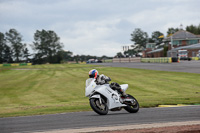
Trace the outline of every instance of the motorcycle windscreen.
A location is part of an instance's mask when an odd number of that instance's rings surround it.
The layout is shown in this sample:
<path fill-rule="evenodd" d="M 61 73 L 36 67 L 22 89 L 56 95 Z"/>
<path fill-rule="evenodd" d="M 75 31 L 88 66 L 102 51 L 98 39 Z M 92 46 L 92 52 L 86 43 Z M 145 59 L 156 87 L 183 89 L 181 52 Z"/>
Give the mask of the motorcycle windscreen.
<path fill-rule="evenodd" d="M 90 78 L 86 80 L 86 85 L 85 92 L 85 96 L 89 96 L 97 85 L 96 86 L 95 79 Z"/>
<path fill-rule="evenodd" d="M 122 90 L 123 90 L 124 93 L 127 89 L 128 87 L 128 84 L 122 84 L 123 85 L 120 85 Z"/>
<path fill-rule="evenodd" d="M 86 87 L 88 87 L 93 79 L 94 78 L 90 78 L 86 80 Z"/>

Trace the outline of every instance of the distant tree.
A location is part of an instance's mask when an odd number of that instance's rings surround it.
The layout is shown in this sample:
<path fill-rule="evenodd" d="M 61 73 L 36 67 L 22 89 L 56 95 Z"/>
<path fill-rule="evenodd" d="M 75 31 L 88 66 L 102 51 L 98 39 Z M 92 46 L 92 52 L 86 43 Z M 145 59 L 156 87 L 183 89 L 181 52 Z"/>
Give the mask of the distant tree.
<path fill-rule="evenodd" d="M 27 47 L 26 46 L 23 50 L 23 59 L 24 57 L 27 63 L 29 61 L 29 57 L 30 55 L 29 51 Z"/>
<path fill-rule="evenodd" d="M 88 60 L 86 55 L 80 55 L 80 60 L 81 62 L 86 61 Z"/>
<path fill-rule="evenodd" d="M 119 58 L 124 57 L 122 53 L 120 52 L 118 52 L 116 56 Z"/>
<path fill-rule="evenodd" d="M 7 63 L 12 62 L 12 53 L 11 49 L 6 43 L 6 39 L 4 34 L 0 32 L 0 63 L 7 62 Z"/>
<path fill-rule="evenodd" d="M 100 60 L 104 59 L 108 59 L 109 57 L 105 55 L 104 55 L 100 57 Z"/>
<path fill-rule="evenodd" d="M 23 54 L 22 52 L 25 46 L 26 45 L 22 44 L 22 37 L 20 33 L 15 29 L 11 29 L 7 32 L 6 33 L 6 38 L 11 47 L 13 53 L 13 57 L 17 63 L 18 62 L 20 61 L 20 56 L 21 58 Z"/>
<path fill-rule="evenodd" d="M 186 27 L 186 31 L 193 33 L 196 33 L 196 27 L 193 25 L 188 26 Z"/>
<path fill-rule="evenodd" d="M 62 55 L 63 53 L 63 60 L 66 61 L 72 61 L 73 59 L 72 58 L 73 52 L 69 51 L 63 51 Z"/>
<path fill-rule="evenodd" d="M 64 52 L 61 50 L 60 52 L 59 50 L 55 56 L 53 56 L 53 59 L 51 63 L 61 63 L 63 60 L 63 56 Z"/>
<path fill-rule="evenodd" d="M 62 51 L 63 46 L 61 42 L 60 44 L 60 39 L 57 34 L 53 31 L 49 30 L 49 31 L 44 30 L 40 31 L 38 29 L 34 35 L 34 40 L 32 47 L 35 52 L 36 50 L 35 59 L 39 61 L 39 63 L 44 63 L 48 62 L 51 63 L 55 63 L 55 62 L 56 57 L 53 56 L 58 56 L 58 52 Z M 58 62 L 56 62 L 56 63 L 60 63 Z"/>
<path fill-rule="evenodd" d="M 138 53 L 133 49 L 128 49 L 130 50 L 124 51 L 124 55 L 132 56 Z"/>
<path fill-rule="evenodd" d="M 186 27 L 186 31 L 190 32 L 197 35 L 200 34 L 200 23 L 198 26 L 192 25 Z"/>
<path fill-rule="evenodd" d="M 179 28 L 168 28 L 167 35 L 173 34 L 178 31 L 179 31 Z"/>
<path fill-rule="evenodd" d="M 200 34 L 200 23 L 198 26 L 198 33 L 196 34 Z"/>
<path fill-rule="evenodd" d="M 13 57 L 12 59 L 13 54 L 11 53 L 13 53 L 11 48 L 7 45 L 5 45 L 4 54 L 4 61 L 8 63 L 12 63 L 13 61 Z"/>
<path fill-rule="evenodd" d="M 148 34 L 147 33 L 142 31 L 140 28 L 136 28 L 131 35 L 132 38 L 131 39 L 132 42 L 133 40 L 134 44 L 138 44 L 139 45 L 139 49 L 141 48 L 145 48 L 146 44 L 148 41 Z M 141 51 L 137 51 L 139 52 Z"/>
<path fill-rule="evenodd" d="M 99 58 L 100 60 L 107 59 L 112 59 L 114 57 L 109 57 L 105 55 L 104 55 Z"/>
<path fill-rule="evenodd" d="M 163 38 L 158 38 L 163 35 L 165 35 L 159 31 L 155 31 L 152 33 L 152 37 L 151 37 L 155 44 L 156 42 L 156 45 L 160 45 L 158 44 L 162 43 Z"/>
<path fill-rule="evenodd" d="M 152 38 L 148 38 L 148 43 L 155 43 L 155 42 Z"/>
<path fill-rule="evenodd" d="M 76 63 L 78 63 L 80 59 L 79 55 L 75 55 L 77 56 L 74 56 L 74 61 L 75 59 Z"/>
<path fill-rule="evenodd" d="M 1 64 L 4 60 L 4 53 L 6 42 L 6 40 L 4 34 L 0 32 L 0 62 Z"/>

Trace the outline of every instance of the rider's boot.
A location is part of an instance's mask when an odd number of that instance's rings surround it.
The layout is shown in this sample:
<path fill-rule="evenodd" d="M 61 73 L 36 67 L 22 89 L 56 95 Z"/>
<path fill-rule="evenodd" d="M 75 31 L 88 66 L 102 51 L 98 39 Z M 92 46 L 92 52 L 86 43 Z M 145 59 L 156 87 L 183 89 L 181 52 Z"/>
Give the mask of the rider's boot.
<path fill-rule="evenodd" d="M 128 96 L 125 92 L 121 90 L 121 92 L 120 92 L 122 97 L 125 98 L 129 97 Z"/>
<path fill-rule="evenodd" d="M 127 98 L 128 96 L 124 91 L 122 94 L 123 97 Z"/>

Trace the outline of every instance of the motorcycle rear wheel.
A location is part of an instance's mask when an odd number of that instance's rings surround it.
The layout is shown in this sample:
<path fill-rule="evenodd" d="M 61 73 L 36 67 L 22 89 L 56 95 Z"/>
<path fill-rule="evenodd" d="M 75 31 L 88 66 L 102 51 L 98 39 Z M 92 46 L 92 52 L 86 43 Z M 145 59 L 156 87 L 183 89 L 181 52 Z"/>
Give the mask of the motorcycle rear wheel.
<path fill-rule="evenodd" d="M 128 97 L 135 100 L 135 103 L 132 105 L 128 105 L 125 107 L 124 108 L 127 112 L 132 113 L 137 113 L 139 110 L 139 104 L 137 100 L 132 96 L 128 94 Z"/>
<path fill-rule="evenodd" d="M 93 98 L 91 98 L 90 101 L 90 105 L 91 107 L 97 114 L 102 115 L 106 115 L 108 112 L 108 108 L 106 102 L 102 99 L 101 98 L 102 103 L 101 105 L 99 99 Z"/>

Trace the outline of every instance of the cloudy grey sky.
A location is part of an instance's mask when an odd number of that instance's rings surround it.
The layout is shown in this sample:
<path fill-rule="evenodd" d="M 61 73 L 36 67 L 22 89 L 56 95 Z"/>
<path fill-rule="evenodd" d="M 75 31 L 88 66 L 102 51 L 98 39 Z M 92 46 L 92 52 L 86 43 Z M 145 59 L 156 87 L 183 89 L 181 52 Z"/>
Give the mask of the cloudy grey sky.
<path fill-rule="evenodd" d="M 196 25 L 200 25 L 200 0 L 0 0 L 0 32 L 4 33 L 13 27 L 22 34 L 24 43 L 31 43 L 34 41 L 33 36 L 36 30 L 42 30 L 42 29 L 55 31 L 61 39 L 61 41 L 64 45 L 64 49 L 72 51 L 75 54 L 81 54 L 102 56 L 103 55 L 112 56 L 116 55 L 117 52 L 122 51 L 122 46 L 134 44 L 130 41 L 131 37 L 130 35 L 134 30 L 136 28 L 140 28 L 151 36 L 152 31 L 160 31 L 166 35 L 167 29 L 170 27 L 178 28 L 182 23 L 184 28 L 185 27 L 192 24 Z"/>

